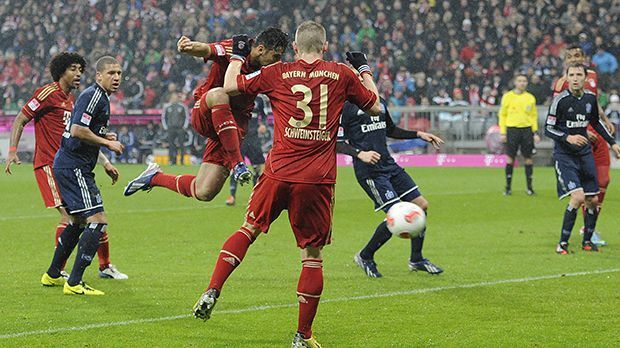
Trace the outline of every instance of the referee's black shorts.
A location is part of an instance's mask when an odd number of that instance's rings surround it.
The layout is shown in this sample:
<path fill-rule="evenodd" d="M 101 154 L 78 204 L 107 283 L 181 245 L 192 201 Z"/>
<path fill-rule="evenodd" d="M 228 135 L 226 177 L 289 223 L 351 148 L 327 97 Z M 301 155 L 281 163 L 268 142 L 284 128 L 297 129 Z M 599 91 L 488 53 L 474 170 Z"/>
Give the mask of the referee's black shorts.
<path fill-rule="evenodd" d="M 510 157 L 515 158 L 520 148 L 521 153 L 524 158 L 531 158 L 533 154 L 534 144 L 533 133 L 531 127 L 517 128 L 519 127 L 507 127 L 507 131 L 506 136 L 507 140 L 506 145 L 506 154 Z"/>

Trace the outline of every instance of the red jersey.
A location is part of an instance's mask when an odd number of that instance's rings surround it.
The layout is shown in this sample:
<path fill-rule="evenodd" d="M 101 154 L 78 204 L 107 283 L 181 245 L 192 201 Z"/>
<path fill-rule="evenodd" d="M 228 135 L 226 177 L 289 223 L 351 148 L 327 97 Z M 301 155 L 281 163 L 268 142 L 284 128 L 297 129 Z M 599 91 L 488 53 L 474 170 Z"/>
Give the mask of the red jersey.
<path fill-rule="evenodd" d="M 232 38 L 215 43 L 209 44 L 211 55 L 204 58 L 205 63 L 210 60 L 214 61 L 205 81 L 195 89 L 194 94 L 195 101 L 199 101 L 201 97 L 211 89 L 218 87 L 223 87 L 224 81 L 225 73 L 229 64 L 232 53 Z M 236 96 L 230 97 L 230 103 L 231 109 L 239 126 L 244 129 L 247 129 L 247 124 L 253 110 L 256 94 L 241 94 Z M 255 71 L 249 64 L 248 58 L 242 67 L 241 71 L 244 75 Z"/>
<path fill-rule="evenodd" d="M 291 63 L 275 63 L 249 75 L 241 75 L 237 77 L 238 88 L 240 92 L 254 94 L 262 93 L 269 96 L 274 114 L 274 131 L 273 146 L 267 158 L 264 175 L 285 182 L 320 184 L 334 184 L 336 179 L 336 142 L 340 116 L 346 99 L 364 110 L 370 109 L 376 100 L 376 95 L 362 85 L 358 78 L 346 65 L 318 60 L 311 64 L 301 60 Z"/>
<path fill-rule="evenodd" d="M 70 119 L 75 97 L 70 93 L 65 93 L 57 81 L 37 89 L 33 95 L 20 111 L 27 117 L 35 120 L 35 142 L 34 169 L 47 165 L 53 166 L 54 156 L 59 148 L 65 126 Z"/>

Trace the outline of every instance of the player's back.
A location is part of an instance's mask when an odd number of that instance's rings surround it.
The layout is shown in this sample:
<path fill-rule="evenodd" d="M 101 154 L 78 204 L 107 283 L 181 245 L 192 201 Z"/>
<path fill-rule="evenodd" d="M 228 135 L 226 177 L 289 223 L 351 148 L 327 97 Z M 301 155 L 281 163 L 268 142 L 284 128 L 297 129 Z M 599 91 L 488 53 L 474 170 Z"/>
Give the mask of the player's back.
<path fill-rule="evenodd" d="M 377 97 L 362 85 L 355 74 L 344 64 L 319 60 L 312 63 L 299 60 L 292 63 L 277 63 L 245 78 L 251 86 L 255 76 L 260 75 L 261 85 L 271 101 L 274 114 L 275 127 L 273 145 L 266 166 L 265 174 L 276 179 L 290 182 L 334 184 L 336 177 L 336 154 L 335 149 L 340 116 L 345 100 L 350 100 L 364 109 L 371 108 Z"/>

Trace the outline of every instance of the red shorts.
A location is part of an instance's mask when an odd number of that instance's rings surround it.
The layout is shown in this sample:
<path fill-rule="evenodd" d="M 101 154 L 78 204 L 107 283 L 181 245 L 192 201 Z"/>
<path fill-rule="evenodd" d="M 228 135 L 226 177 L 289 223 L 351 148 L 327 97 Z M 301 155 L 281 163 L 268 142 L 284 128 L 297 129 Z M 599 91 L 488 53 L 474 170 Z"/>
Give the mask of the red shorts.
<path fill-rule="evenodd" d="M 599 188 L 603 189 L 607 188 L 610 182 L 610 166 L 598 166 L 596 167 L 597 173 L 597 178 L 599 186 Z"/>
<path fill-rule="evenodd" d="M 599 134 L 595 132 L 597 139 L 596 143 L 592 144 L 592 149 L 596 167 L 609 167 L 611 159 L 610 158 L 610 152 L 609 147 L 605 139 Z"/>
<path fill-rule="evenodd" d="M 283 210 L 288 210 L 289 220 L 298 245 L 302 249 L 308 247 L 320 247 L 330 243 L 334 200 L 334 184 L 311 184 L 282 182 L 262 175 L 254 188 L 249 200 L 246 216 L 246 221 L 266 234 L 271 223 L 276 220 Z"/>
<path fill-rule="evenodd" d="M 45 205 L 48 208 L 56 208 L 61 206 L 62 202 L 59 190 L 55 179 L 53 174 L 52 167 L 48 165 L 34 169 L 35 177 Z"/>
<path fill-rule="evenodd" d="M 191 123 L 193 128 L 200 134 L 208 139 L 203 156 L 203 163 L 212 163 L 224 167 L 228 167 L 224 150 L 215 130 L 211 116 L 211 109 L 208 108 L 205 98 L 206 94 L 204 94 L 200 100 L 196 102 L 191 113 Z M 242 132 L 241 128 L 237 127 L 239 130 L 239 139 L 243 139 L 244 132 Z"/>

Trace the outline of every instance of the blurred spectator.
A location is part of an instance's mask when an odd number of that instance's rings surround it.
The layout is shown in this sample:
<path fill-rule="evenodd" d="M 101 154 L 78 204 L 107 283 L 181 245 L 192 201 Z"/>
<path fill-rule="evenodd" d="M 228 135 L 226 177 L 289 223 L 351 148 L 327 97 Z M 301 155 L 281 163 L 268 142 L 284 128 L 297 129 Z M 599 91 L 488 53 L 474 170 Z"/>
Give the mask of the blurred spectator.
<path fill-rule="evenodd" d="M 615 126 L 616 134 L 616 138 L 618 138 L 620 134 L 620 129 L 619 131 L 620 123 L 620 97 L 616 94 L 612 94 L 609 98 L 609 103 L 606 108 L 605 113 L 609 119 Z"/>
<path fill-rule="evenodd" d="M 504 90 L 516 69 L 540 76 L 541 84 L 549 86 L 562 72 L 560 59 L 567 44 L 578 42 L 588 54 L 605 42 L 608 46 L 605 51 L 617 61 L 620 54 L 619 7 L 616 1 L 607 0 L 579 1 L 558 0 L 506 1 L 452 1 L 312 0 L 305 5 L 279 0 L 198 1 L 194 0 L 130 1 L 47 1 L 21 0 L 16 7 L 4 0 L 0 7 L 0 94 L 3 98 L 2 109 L 22 105 L 35 88 L 50 81 L 46 66 L 50 56 L 62 50 L 78 51 L 90 62 L 81 89 L 94 82 L 92 64 L 102 54 L 112 54 L 120 60 L 127 79 L 122 84 L 124 95 L 117 95 L 125 109 L 161 108 L 169 99 L 166 90 L 173 83 L 185 94 L 179 100 L 191 99 L 191 92 L 210 66 L 201 60 L 176 53 L 176 43 L 181 34 L 200 41 L 214 42 L 241 32 L 256 34 L 266 26 L 277 26 L 292 34 L 296 26 L 306 19 L 318 19 L 328 31 L 329 50 L 327 56 L 342 61 L 342 51 L 361 50 L 367 53 L 371 67 L 382 85 L 382 95 L 388 100 L 398 87 L 406 82 L 405 96 L 413 96 L 418 106 L 424 97 L 434 97 L 440 84 L 451 90 L 458 88 L 469 94 L 468 86 L 489 86 L 494 90 Z M 608 83 L 601 83 L 602 88 L 618 86 L 617 70 L 606 65 L 611 59 L 606 54 L 601 65 Z M 293 53 L 289 49 L 283 59 L 292 61 Z"/>
<path fill-rule="evenodd" d="M 592 61 L 595 65 L 597 70 L 600 74 L 604 74 L 613 75 L 617 71 L 618 67 L 618 60 L 610 53 L 606 51 L 603 45 L 598 46 L 596 53 L 592 57 Z"/>
<path fill-rule="evenodd" d="M 185 153 L 185 148 L 184 143 L 186 139 L 186 129 L 189 123 L 189 116 L 187 107 L 179 101 L 178 93 L 172 93 L 170 96 L 169 103 L 164 107 L 162 115 L 162 128 L 166 131 L 167 135 L 169 150 L 169 158 L 170 164 L 174 165 L 177 164 L 177 155 L 180 154 L 180 164 L 183 164 L 183 160 Z"/>
<path fill-rule="evenodd" d="M 139 148 L 138 161 L 140 163 L 145 163 L 146 157 L 153 154 L 153 150 L 156 146 L 160 145 L 160 141 L 163 137 L 162 133 L 160 129 L 160 125 L 152 122 L 149 122 L 138 138 L 138 150 Z"/>
<path fill-rule="evenodd" d="M 125 146 L 124 151 L 119 158 L 120 162 L 125 163 L 136 163 L 137 158 L 136 139 L 135 133 L 126 126 L 122 126 L 118 135 L 118 140 Z"/>

